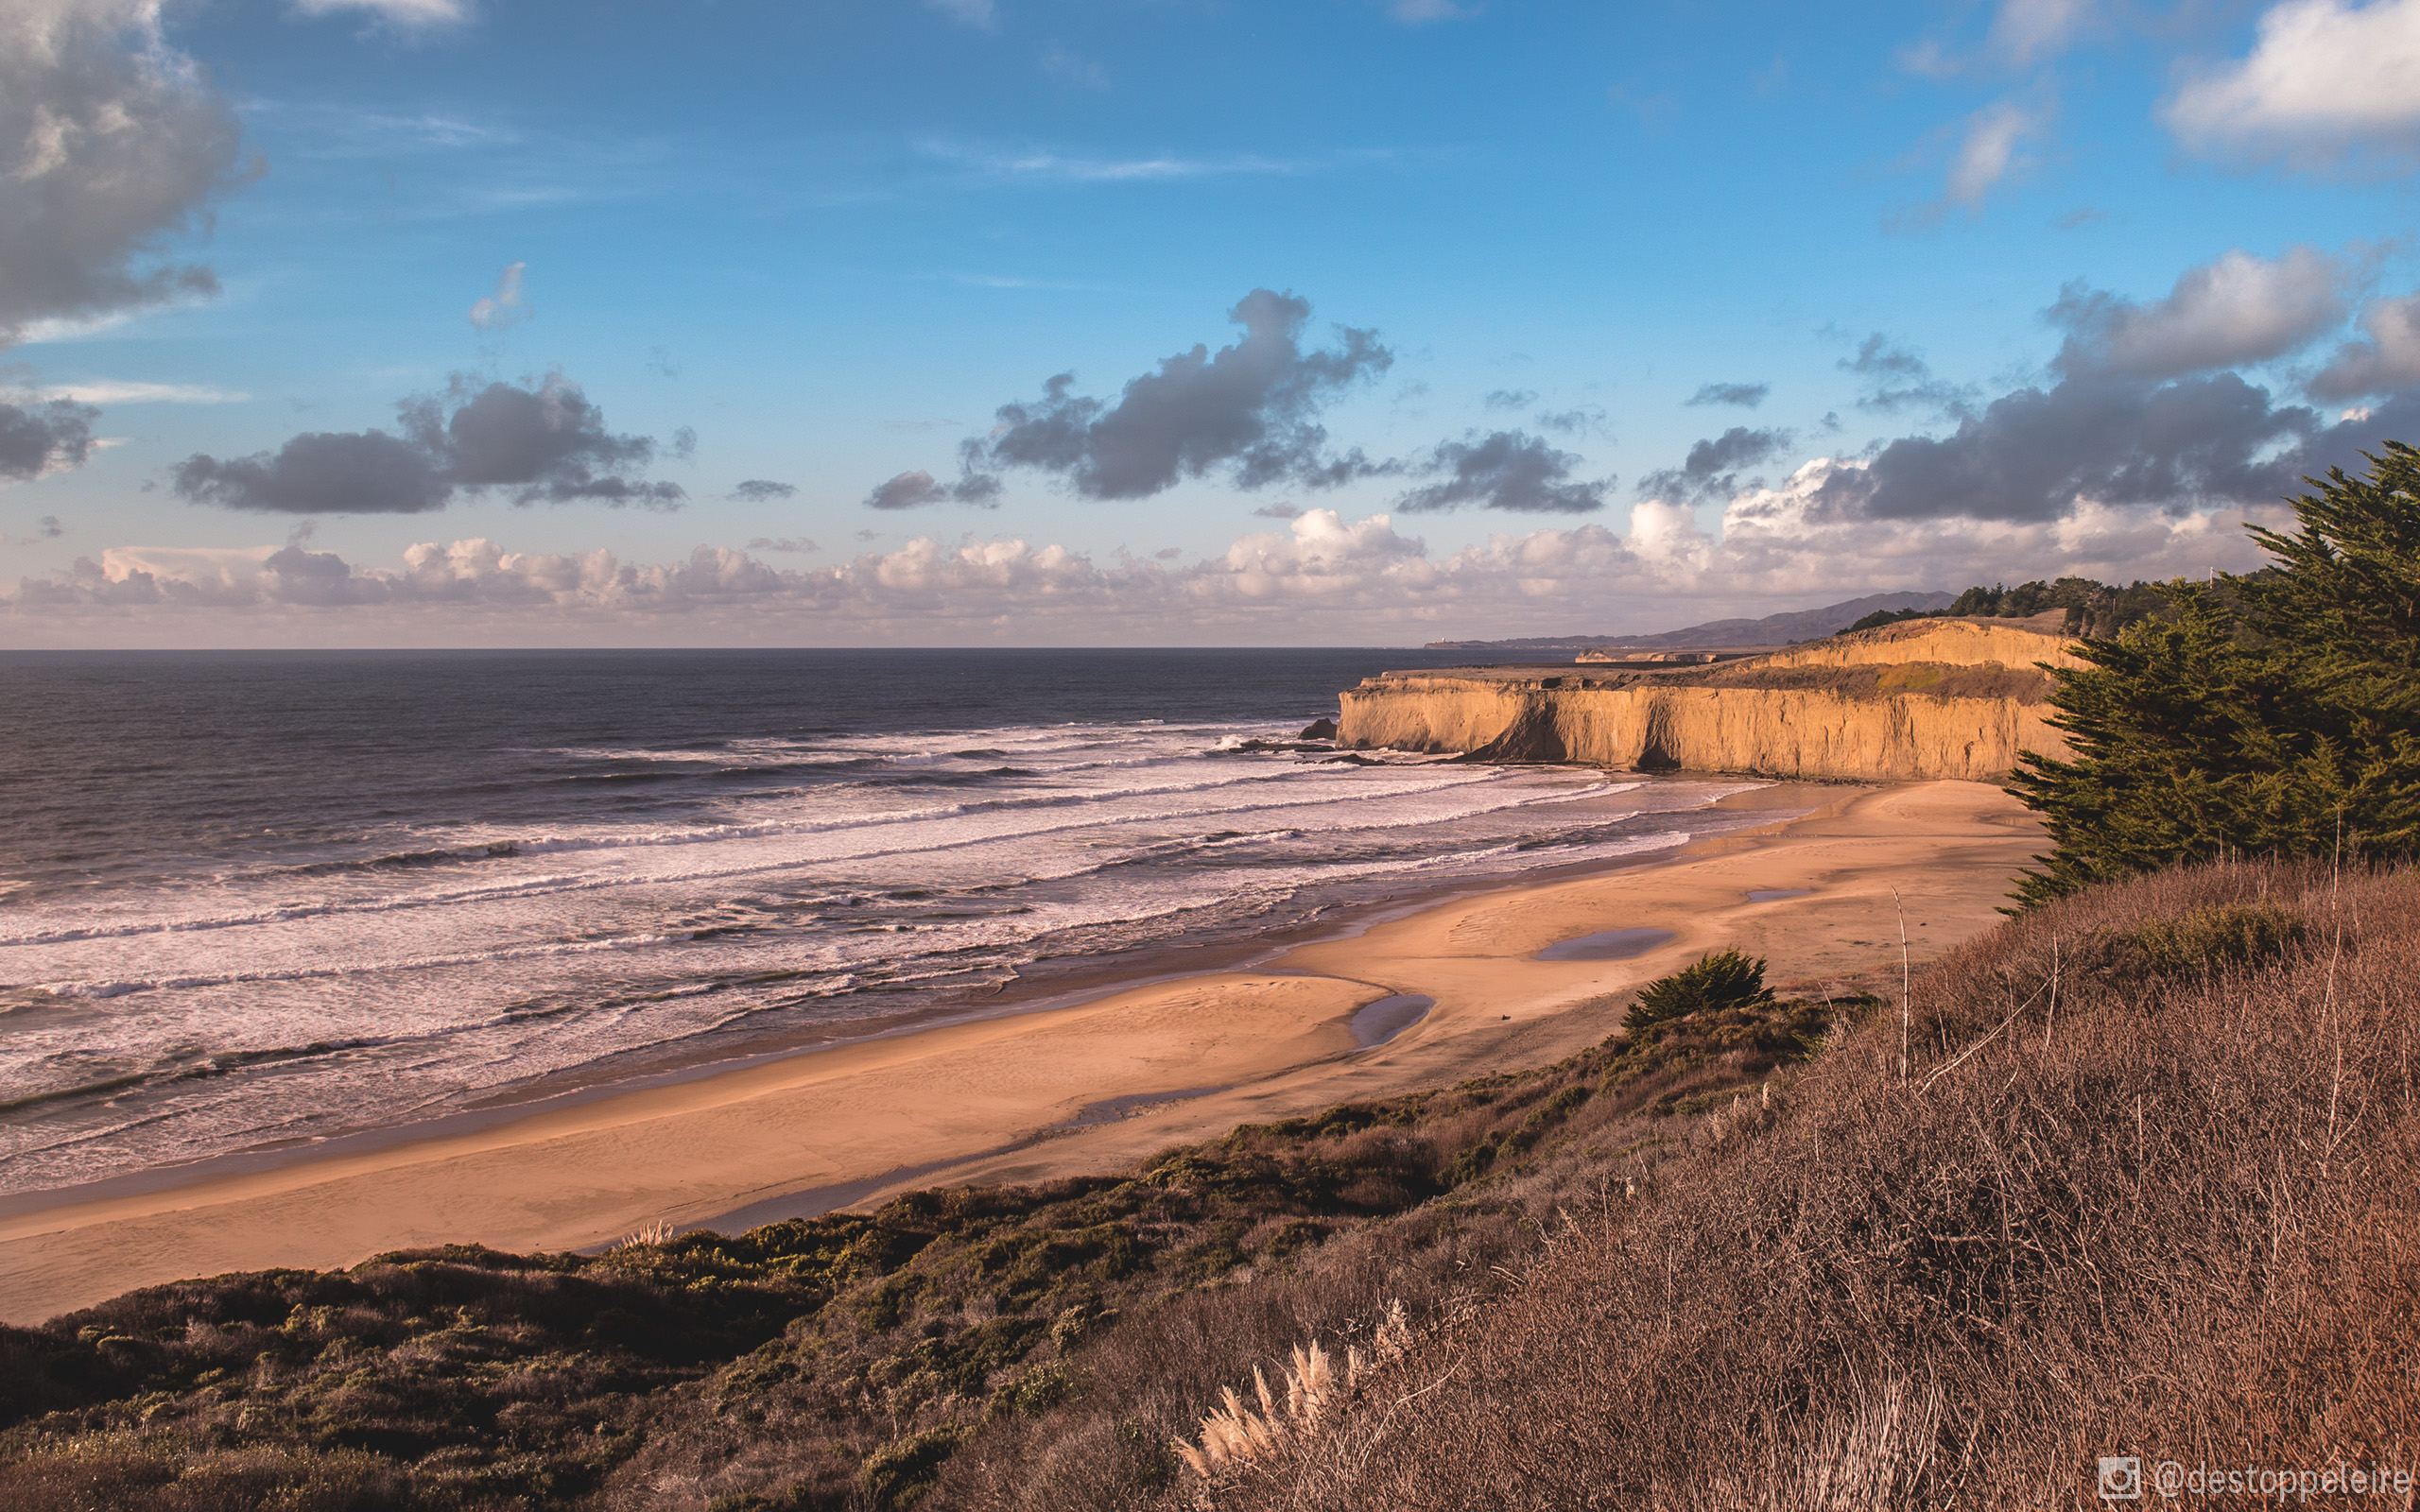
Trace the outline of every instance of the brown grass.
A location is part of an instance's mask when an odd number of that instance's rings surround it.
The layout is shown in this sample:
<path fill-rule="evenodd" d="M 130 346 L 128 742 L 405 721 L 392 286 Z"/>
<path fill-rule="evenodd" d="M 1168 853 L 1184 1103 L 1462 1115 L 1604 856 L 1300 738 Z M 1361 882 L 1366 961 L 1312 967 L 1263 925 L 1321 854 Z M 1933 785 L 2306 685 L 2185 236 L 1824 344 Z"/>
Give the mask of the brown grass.
<path fill-rule="evenodd" d="M 2169 874 L 2040 910 L 1963 949 L 1916 980 L 1911 1073 L 1899 1074 L 1897 1014 L 1878 1016 L 1779 1095 L 1703 1125 L 1688 1149 L 1555 1236 L 1512 1294 L 1439 1331 L 1317 1439 L 1291 1439 L 1213 1499 L 1219 1507 L 2031 1507 L 2097 1503 L 2098 1456 L 2277 1467 L 2384 1464 L 2420 1471 L 2420 1121 L 2411 1059 L 2420 999 L 2420 879 L 2238 867 Z"/>

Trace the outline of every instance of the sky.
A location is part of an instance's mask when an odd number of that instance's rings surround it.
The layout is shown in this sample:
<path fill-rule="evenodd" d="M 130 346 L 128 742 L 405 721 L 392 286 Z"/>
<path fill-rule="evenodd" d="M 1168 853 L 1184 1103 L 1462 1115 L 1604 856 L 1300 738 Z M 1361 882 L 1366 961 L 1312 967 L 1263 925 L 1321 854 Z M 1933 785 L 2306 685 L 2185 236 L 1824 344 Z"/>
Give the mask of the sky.
<path fill-rule="evenodd" d="M 2245 523 L 2281 524 L 2302 479 L 2420 433 L 2420 0 L 1896 5 L 1540 4 L 1511 0 L 0 0 L 0 646 L 1417 644 L 1430 639 L 1624 633 L 1907 591 L 2077 575 L 2131 582 L 2256 566 Z"/>

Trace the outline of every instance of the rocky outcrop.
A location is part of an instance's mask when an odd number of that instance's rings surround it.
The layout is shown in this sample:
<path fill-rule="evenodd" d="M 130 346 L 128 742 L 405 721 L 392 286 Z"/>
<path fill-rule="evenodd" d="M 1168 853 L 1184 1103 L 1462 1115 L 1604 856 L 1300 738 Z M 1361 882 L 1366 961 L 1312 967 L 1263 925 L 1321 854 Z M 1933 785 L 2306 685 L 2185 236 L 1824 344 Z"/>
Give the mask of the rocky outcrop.
<path fill-rule="evenodd" d="M 1638 770 L 1685 769 L 1842 780 L 1996 780 L 2011 771 L 2020 751 L 2064 754 L 2066 738 L 2048 725 L 2048 678 L 2034 663 L 2075 664 L 2066 639 L 2005 622 L 1958 620 L 1904 623 L 1716 666 L 1636 671 L 1487 667 L 1380 675 L 1343 694 L 1338 747 L 1466 753 L 1476 760 L 1579 763 Z"/>

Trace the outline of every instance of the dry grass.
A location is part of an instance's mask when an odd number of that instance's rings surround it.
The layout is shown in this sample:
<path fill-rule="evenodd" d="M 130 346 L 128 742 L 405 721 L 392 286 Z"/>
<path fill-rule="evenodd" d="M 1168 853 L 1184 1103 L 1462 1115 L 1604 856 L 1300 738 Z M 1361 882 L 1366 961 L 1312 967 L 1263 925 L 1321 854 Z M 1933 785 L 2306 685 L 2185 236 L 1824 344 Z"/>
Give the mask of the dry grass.
<path fill-rule="evenodd" d="M 2308 1468 L 2376 1463 L 2420 1469 L 2420 1115 L 2411 1059 L 2420 1006 L 2420 879 L 2235 866 L 2165 875 L 2040 910 L 1968 946 L 1915 981 L 1912 1068 L 1900 1072 L 1898 1015 L 1877 1016 L 1768 1104 L 1737 1101 L 1681 1154 L 1555 1236 L 1512 1293 L 1427 1339 L 1391 1372 L 1383 1410 L 1365 1405 L 1258 1458 L 1254 1476 L 1205 1488 L 1218 1507 L 2028 1507 L 2094 1503 L 2099 1455 Z"/>

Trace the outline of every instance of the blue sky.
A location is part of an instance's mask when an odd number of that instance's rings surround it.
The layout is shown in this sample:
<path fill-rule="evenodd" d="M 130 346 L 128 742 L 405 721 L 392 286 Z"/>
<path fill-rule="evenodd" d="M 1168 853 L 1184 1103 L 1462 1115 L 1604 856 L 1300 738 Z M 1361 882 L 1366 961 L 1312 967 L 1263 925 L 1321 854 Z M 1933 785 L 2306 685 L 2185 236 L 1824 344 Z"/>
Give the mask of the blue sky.
<path fill-rule="evenodd" d="M 2270 518 L 2295 476 L 2420 428 L 2420 324 L 2410 177 L 2420 118 L 2420 1 L 1857 7 L 1039 0 L 555 5 L 506 0 L 11 0 L 0 79 L 0 644 L 1366 643 L 1634 628 L 2066 571 L 2133 579 L 2249 565 L 2239 521 Z"/>

